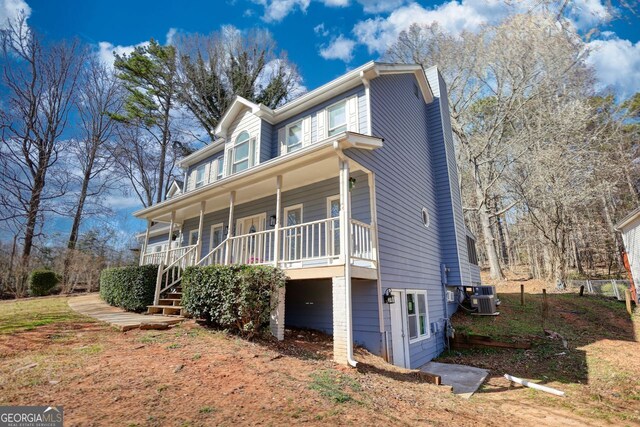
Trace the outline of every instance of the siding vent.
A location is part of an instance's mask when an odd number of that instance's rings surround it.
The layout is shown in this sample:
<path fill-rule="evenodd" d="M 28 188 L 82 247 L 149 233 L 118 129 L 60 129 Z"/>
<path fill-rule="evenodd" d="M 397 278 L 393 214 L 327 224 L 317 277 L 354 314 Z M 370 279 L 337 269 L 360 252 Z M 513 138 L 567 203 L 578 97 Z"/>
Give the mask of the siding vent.
<path fill-rule="evenodd" d="M 430 223 L 430 216 L 428 211 L 426 207 L 423 207 L 421 213 L 423 225 L 427 228 L 429 227 Z"/>

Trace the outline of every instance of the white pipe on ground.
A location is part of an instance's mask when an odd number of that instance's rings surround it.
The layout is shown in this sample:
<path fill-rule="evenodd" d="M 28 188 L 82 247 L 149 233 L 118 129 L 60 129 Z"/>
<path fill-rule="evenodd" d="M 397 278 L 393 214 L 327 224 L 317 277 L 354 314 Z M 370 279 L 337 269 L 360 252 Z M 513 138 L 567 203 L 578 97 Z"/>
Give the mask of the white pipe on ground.
<path fill-rule="evenodd" d="M 559 396 L 564 396 L 565 394 L 564 392 L 553 388 L 541 385 L 534 383 L 506 374 L 503 376 L 508 380 L 530 388 L 542 391 Z"/>

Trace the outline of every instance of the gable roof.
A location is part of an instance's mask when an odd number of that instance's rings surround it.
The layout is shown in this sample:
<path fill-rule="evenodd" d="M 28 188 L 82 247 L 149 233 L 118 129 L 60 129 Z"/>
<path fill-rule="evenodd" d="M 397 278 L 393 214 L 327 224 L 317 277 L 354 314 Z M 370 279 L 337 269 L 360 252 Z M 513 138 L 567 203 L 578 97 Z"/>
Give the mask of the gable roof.
<path fill-rule="evenodd" d="M 325 101 L 341 93 L 365 83 L 381 75 L 410 73 L 415 75 L 426 103 L 432 103 L 433 95 L 422 66 L 417 64 L 394 64 L 371 61 L 363 65 L 279 107 L 274 110 L 261 104 L 256 104 L 239 96 L 235 97 L 230 106 L 221 119 L 215 131 L 215 136 L 222 137 L 226 129 L 240 111 L 247 108 L 254 114 L 272 124 L 282 121 Z"/>

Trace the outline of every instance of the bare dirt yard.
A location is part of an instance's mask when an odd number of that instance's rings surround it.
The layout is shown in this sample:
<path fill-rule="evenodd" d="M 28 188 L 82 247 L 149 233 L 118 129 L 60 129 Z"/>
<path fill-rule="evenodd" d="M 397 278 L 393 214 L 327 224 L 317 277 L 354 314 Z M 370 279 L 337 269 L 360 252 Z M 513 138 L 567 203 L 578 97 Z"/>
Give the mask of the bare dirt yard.
<path fill-rule="evenodd" d="M 124 333 L 76 314 L 68 308 L 66 296 L 0 303 L 0 405 L 63 405 L 66 426 L 176 426 L 305 424 L 310 425 L 534 425 L 631 425 L 640 422 L 639 345 L 634 335 L 640 323 L 636 314 L 634 323 L 614 305 L 596 303 L 599 319 L 586 318 L 583 311 L 591 312 L 589 299 L 570 305 L 571 298 L 553 305 L 567 323 L 577 325 L 571 334 L 554 323 L 547 325 L 568 338 L 569 350 L 554 340 L 542 341 L 531 350 L 447 352 L 441 360 L 474 364 L 491 370 L 489 382 L 468 401 L 452 395 L 448 388 L 425 383 L 415 372 L 396 368 L 361 349 L 355 356 L 361 363 L 358 369 L 336 366 L 331 360 L 331 338 L 313 331 L 289 331 L 283 343 L 268 339 L 252 343 L 225 333 L 204 328 L 189 320 L 167 331 L 134 330 Z M 511 388 L 500 376 L 505 372 L 547 383 L 568 392 L 562 399 L 520 387 Z M 507 322 L 507 315 L 534 318 L 535 308 L 522 313 L 509 304 L 510 296 L 501 294 L 503 317 L 482 319 L 478 331 L 499 334 L 504 325 L 492 328 L 491 322 Z M 456 328 L 471 330 L 479 319 L 456 315 Z M 518 335 L 541 335 L 524 327 Z"/>

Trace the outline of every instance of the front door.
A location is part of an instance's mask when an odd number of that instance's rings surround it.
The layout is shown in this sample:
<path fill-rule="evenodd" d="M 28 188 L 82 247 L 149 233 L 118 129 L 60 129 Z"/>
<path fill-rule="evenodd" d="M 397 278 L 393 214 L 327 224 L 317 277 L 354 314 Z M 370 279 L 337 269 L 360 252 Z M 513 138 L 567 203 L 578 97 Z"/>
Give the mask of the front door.
<path fill-rule="evenodd" d="M 394 303 L 390 304 L 391 316 L 392 347 L 393 363 L 394 365 L 407 368 L 409 367 L 409 362 L 407 352 L 407 337 L 405 324 L 404 307 L 405 302 L 404 293 L 401 291 L 391 291 L 394 298 Z"/>
<path fill-rule="evenodd" d="M 265 230 L 266 220 L 266 213 L 238 219 L 236 225 L 235 236 L 245 236 L 235 240 L 233 250 L 235 262 L 241 264 L 255 264 L 265 262 L 260 258 L 263 252 L 264 238 L 264 234 L 258 233 Z"/>
<path fill-rule="evenodd" d="M 287 207 L 284 210 L 285 226 L 294 228 L 285 228 L 284 245 L 284 261 L 300 261 L 302 258 L 302 229 L 294 226 L 302 224 L 302 205 L 297 205 L 293 206 Z"/>

